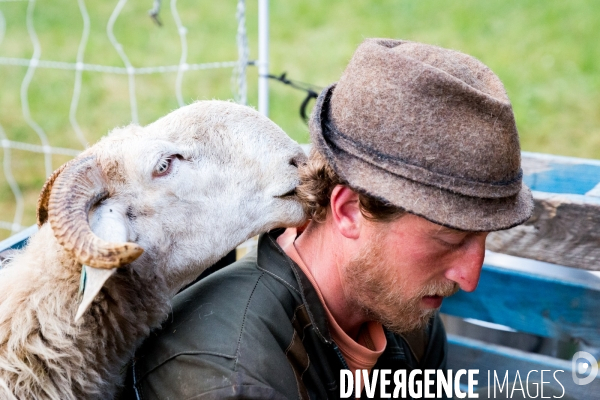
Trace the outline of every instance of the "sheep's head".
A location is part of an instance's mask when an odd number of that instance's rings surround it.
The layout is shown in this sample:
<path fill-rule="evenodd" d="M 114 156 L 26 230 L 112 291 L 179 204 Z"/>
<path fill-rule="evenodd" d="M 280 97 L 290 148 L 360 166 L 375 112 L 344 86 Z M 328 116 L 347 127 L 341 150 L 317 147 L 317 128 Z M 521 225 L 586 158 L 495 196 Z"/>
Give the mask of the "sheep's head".
<path fill-rule="evenodd" d="M 38 221 L 40 225 L 48 220 L 59 243 L 82 264 L 101 269 L 113 269 L 123 265 L 152 265 L 157 270 L 148 272 L 164 274 L 172 292 L 177 290 L 241 242 L 261 232 L 277 227 L 301 224 L 306 217 L 293 192 L 298 182 L 297 165 L 305 160 L 301 148 L 270 120 L 248 107 L 221 101 L 204 101 L 181 108 L 145 127 L 132 125 L 117 129 L 53 174 L 44 186 L 38 205 Z"/>

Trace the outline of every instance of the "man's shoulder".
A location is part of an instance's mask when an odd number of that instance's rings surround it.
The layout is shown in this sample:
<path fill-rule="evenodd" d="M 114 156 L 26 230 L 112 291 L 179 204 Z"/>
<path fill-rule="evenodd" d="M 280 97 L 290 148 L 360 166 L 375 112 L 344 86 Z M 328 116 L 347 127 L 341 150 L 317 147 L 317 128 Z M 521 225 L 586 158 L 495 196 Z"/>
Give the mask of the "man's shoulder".
<path fill-rule="evenodd" d="M 204 377 L 214 372 L 226 381 L 239 378 L 239 373 L 245 369 L 258 365 L 266 358 L 285 357 L 284 353 L 293 334 L 293 327 L 290 320 L 301 299 L 291 273 L 284 269 L 274 271 L 259 267 L 255 254 L 250 254 L 241 260 L 212 274 L 186 289 L 173 299 L 173 311 L 160 331 L 154 332 L 137 352 L 135 372 L 137 381 L 142 381 L 152 374 L 155 381 L 162 375 L 172 377 L 179 376 L 179 371 L 184 374 L 201 372 Z M 252 372 L 243 378 L 252 381 Z M 204 383 L 193 390 L 202 390 Z"/>
<path fill-rule="evenodd" d="M 249 328 L 270 330 L 270 320 L 276 319 L 279 324 L 292 316 L 299 295 L 295 295 L 293 287 L 288 282 L 284 283 L 257 266 L 256 255 L 251 254 L 231 265 L 220 270 L 201 280 L 175 296 L 172 302 L 172 313 L 159 331 L 153 333 L 148 341 L 154 343 L 153 353 L 160 349 L 168 352 L 163 357 L 172 356 L 183 351 L 220 353 L 230 357 L 235 356 L 242 336 Z"/>

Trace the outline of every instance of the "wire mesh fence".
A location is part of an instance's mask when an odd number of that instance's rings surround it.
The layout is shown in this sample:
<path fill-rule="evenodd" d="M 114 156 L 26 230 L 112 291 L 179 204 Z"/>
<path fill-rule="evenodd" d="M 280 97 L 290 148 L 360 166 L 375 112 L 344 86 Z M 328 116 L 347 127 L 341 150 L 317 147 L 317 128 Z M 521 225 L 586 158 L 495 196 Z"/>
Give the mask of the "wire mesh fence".
<path fill-rule="evenodd" d="M 113 127 L 130 123 L 148 123 L 173 109 L 198 99 L 229 98 L 244 104 L 248 101 L 246 70 L 251 61 L 246 26 L 246 0 L 220 2 L 175 0 L 150 2 L 63 0 L 40 2 L 33 0 L 0 0 L 0 142 L 2 162 L 0 177 L 0 240 L 34 223 L 36 198 L 43 183 L 53 170 L 105 134 Z"/>

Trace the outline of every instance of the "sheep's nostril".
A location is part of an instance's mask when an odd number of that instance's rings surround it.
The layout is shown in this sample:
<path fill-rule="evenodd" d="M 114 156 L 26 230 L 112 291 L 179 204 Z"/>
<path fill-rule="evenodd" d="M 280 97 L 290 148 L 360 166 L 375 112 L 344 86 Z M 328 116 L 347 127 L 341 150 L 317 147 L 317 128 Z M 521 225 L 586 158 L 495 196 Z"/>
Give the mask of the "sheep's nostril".
<path fill-rule="evenodd" d="M 303 155 L 299 156 L 296 156 L 292 158 L 289 162 L 289 164 L 297 168 L 302 164 L 306 162 L 306 157 Z"/>

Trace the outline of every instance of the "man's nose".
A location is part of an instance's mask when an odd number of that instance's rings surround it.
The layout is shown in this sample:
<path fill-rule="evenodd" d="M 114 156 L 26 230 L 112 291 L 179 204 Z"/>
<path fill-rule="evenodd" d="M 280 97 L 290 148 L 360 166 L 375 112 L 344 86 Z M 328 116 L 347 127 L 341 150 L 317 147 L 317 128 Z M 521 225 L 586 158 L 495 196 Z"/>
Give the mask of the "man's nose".
<path fill-rule="evenodd" d="M 454 265 L 446 271 L 445 277 L 450 280 L 458 283 L 461 289 L 467 292 L 471 292 L 475 290 L 478 284 L 485 254 L 485 236 L 482 238 L 479 237 L 469 243 L 464 253 L 454 261 Z"/>

